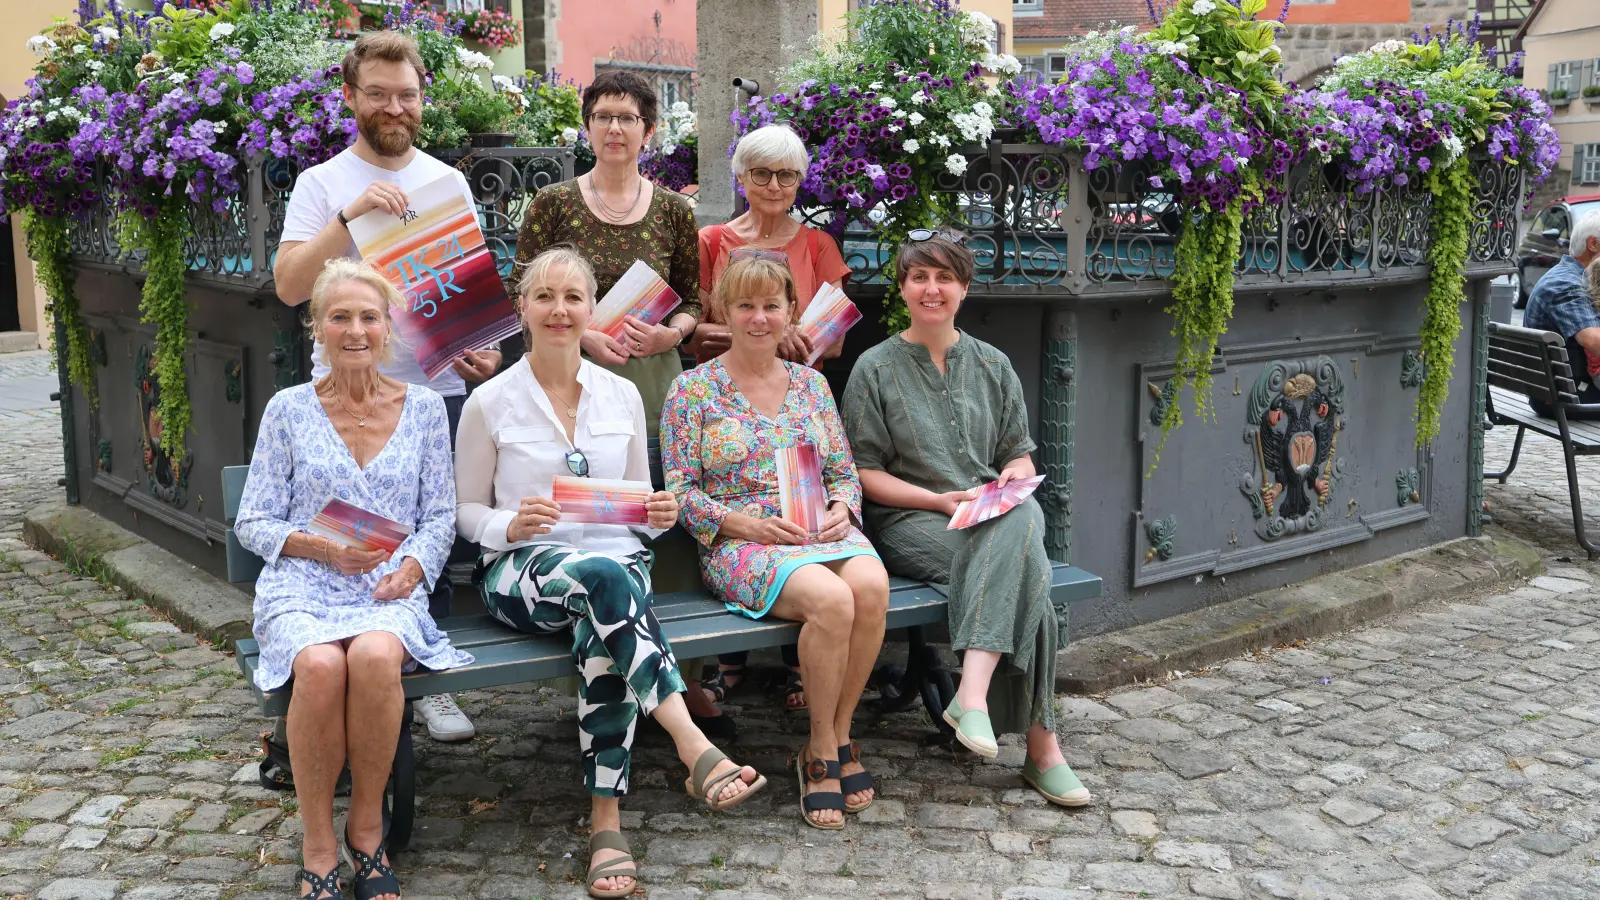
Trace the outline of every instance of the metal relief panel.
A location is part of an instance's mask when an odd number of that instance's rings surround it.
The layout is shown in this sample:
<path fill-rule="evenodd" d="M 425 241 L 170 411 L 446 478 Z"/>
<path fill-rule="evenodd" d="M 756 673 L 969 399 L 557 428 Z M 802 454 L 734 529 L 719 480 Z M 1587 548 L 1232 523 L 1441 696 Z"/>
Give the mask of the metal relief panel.
<path fill-rule="evenodd" d="M 1413 409 L 1416 391 L 1406 389 L 1417 364 L 1407 353 L 1418 345 L 1416 339 L 1359 331 L 1353 334 L 1228 347 L 1215 358 L 1212 394 L 1215 421 L 1201 421 L 1193 412 L 1192 396 L 1175 394 L 1170 363 L 1140 365 L 1137 418 L 1143 468 L 1135 514 L 1131 584 L 1137 588 L 1197 574 L 1219 576 L 1364 540 L 1382 530 L 1429 517 L 1429 456 L 1415 447 Z M 1185 403 L 1185 423 L 1163 440 L 1158 424 L 1164 406 L 1173 402 Z"/>

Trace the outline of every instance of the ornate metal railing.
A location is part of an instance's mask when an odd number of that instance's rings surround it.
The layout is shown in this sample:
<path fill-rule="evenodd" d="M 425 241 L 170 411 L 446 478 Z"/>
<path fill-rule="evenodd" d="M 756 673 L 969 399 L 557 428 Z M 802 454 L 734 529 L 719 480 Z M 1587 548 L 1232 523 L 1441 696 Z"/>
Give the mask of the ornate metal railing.
<path fill-rule="evenodd" d="M 271 283 L 273 265 L 282 233 L 288 201 L 300 168 L 287 160 L 263 157 L 248 162 L 242 193 L 228 200 L 221 212 L 197 203 L 188 207 L 191 229 L 184 250 L 191 278 L 251 290 L 262 290 Z M 508 272 L 514 256 L 516 233 L 524 212 L 540 188 L 573 177 L 574 157 L 571 148 L 499 148 L 434 152 L 434 156 L 460 170 L 467 179 L 478 209 L 486 240 Z M 74 254 L 80 262 L 135 271 L 142 269 L 142 254 L 122 248 L 115 206 L 110 201 L 93 205 L 83 212 L 70 231 Z M 97 195 L 108 196 L 102 185 Z"/>
<path fill-rule="evenodd" d="M 979 262 L 975 280 L 986 293 L 1156 294 L 1168 291 L 1185 212 L 1170 193 L 1151 186 L 1147 171 L 1137 166 L 1085 170 L 1079 155 L 1040 145 L 997 142 L 967 151 L 969 166 L 961 176 L 942 174 L 936 186 L 956 212 L 951 224 L 964 230 Z M 1332 166 L 1302 165 L 1286 175 L 1280 202 L 1257 206 L 1248 213 L 1235 277 L 1240 288 L 1265 288 L 1297 281 L 1343 282 L 1418 277 L 1425 271 L 1431 197 L 1422 186 L 1357 191 Z M 288 198 L 298 171 L 283 160 L 262 159 L 248 166 L 245 193 L 220 212 L 192 206 L 193 236 L 185 249 L 194 278 L 258 289 L 268 284 Z M 466 175 L 487 239 L 508 274 L 521 221 L 537 190 L 573 176 L 574 158 L 570 148 L 505 148 L 447 151 L 434 154 Z M 1471 164 L 1476 187 L 1467 266 L 1476 272 L 1507 271 L 1515 245 L 1516 223 L 1526 197 L 1522 173 L 1517 167 L 1478 159 Z M 884 286 L 893 248 L 880 245 L 871 228 L 872 214 L 844 208 L 810 208 L 800 213 L 805 221 L 839 235 L 855 286 Z M 120 252 L 114 215 L 102 205 L 88 210 L 73 231 L 74 250 L 84 262 L 137 268 L 140 260 Z"/>

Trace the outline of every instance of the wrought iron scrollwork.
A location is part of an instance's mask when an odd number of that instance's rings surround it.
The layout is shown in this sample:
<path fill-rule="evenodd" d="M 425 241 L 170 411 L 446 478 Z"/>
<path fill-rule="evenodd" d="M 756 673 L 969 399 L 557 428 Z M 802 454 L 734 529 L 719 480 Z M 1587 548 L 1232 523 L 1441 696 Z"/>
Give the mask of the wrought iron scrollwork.
<path fill-rule="evenodd" d="M 1525 194 L 1521 167 L 1487 159 L 1476 159 L 1469 164 L 1474 184 L 1470 222 L 1467 261 L 1480 263 L 1509 260 L 1513 255 L 1517 241 L 1518 221 Z"/>

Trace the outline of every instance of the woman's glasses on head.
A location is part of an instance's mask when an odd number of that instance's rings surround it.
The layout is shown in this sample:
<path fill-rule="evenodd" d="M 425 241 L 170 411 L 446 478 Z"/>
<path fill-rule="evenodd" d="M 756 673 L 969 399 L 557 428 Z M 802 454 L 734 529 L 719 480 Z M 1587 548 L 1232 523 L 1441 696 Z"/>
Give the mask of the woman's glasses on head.
<path fill-rule="evenodd" d="M 964 244 L 968 237 L 965 233 L 958 230 L 946 228 L 938 229 L 919 228 L 911 230 L 908 234 L 908 241 L 915 243 L 925 242 L 934 238 L 939 237 L 957 244 Z"/>
<path fill-rule="evenodd" d="M 785 187 L 792 187 L 798 183 L 801 174 L 798 170 L 786 169 L 774 170 L 762 167 L 747 169 L 747 174 L 752 182 L 758 186 L 767 186 L 775 176 L 780 186 Z"/>
<path fill-rule="evenodd" d="M 729 256 L 730 262 L 740 259 L 757 259 L 770 261 L 788 265 L 789 259 L 786 253 L 781 251 L 747 248 L 740 248 L 730 251 Z"/>

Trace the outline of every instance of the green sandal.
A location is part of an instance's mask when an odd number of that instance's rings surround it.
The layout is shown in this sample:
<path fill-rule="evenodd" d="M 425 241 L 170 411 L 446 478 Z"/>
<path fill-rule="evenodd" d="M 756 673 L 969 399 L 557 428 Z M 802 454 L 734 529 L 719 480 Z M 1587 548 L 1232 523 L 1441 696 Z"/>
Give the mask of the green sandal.
<path fill-rule="evenodd" d="M 943 714 L 943 718 L 955 731 L 955 736 L 965 747 L 982 757 L 993 759 L 998 756 L 998 749 L 990 718 L 986 711 L 976 710 L 963 711 L 957 699 L 953 697 Z"/>
<path fill-rule="evenodd" d="M 1082 784 L 1078 777 L 1066 763 L 1059 764 L 1042 773 L 1032 759 L 1028 757 L 1022 771 L 1022 779 L 1050 802 L 1065 807 L 1081 807 L 1092 803 L 1091 793 Z"/>
<path fill-rule="evenodd" d="M 629 847 L 621 832 L 612 829 L 592 833 L 589 843 L 591 862 L 587 880 L 587 892 L 592 898 L 619 898 L 629 896 L 640 886 L 637 868 Z M 599 889 L 594 886 L 600 879 L 630 877 L 634 882 L 625 888 Z M 591 864 L 594 851 L 601 849 L 622 851 L 623 855 L 598 864 Z M 610 871 L 622 865 L 634 866 L 625 872 Z"/>
<path fill-rule="evenodd" d="M 704 802 L 713 811 L 723 811 L 739 805 L 760 791 L 766 784 L 765 776 L 758 774 L 754 782 L 749 783 L 746 790 L 725 801 L 716 800 L 723 788 L 735 779 L 742 778 L 743 766 L 738 766 L 719 776 L 712 777 L 711 773 L 720 762 L 728 761 L 728 757 L 715 747 L 710 747 L 697 759 L 690 777 L 685 783 L 686 793 Z"/>

